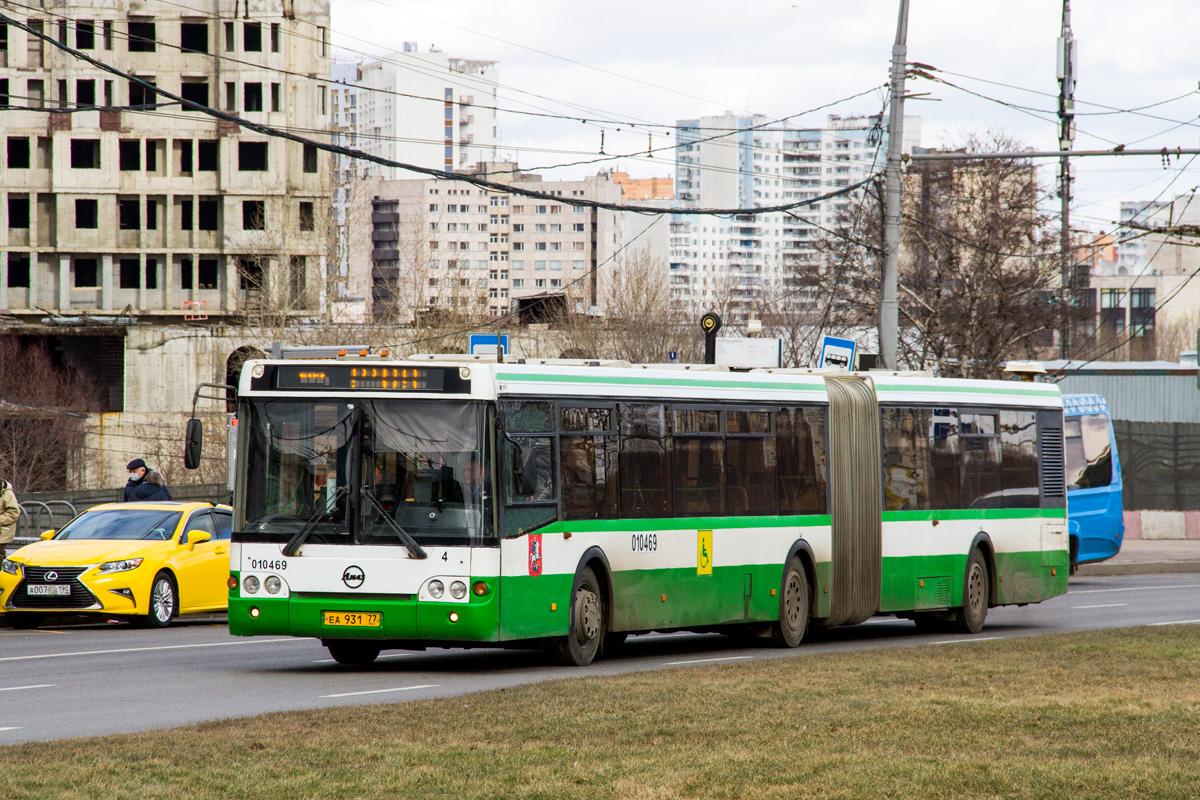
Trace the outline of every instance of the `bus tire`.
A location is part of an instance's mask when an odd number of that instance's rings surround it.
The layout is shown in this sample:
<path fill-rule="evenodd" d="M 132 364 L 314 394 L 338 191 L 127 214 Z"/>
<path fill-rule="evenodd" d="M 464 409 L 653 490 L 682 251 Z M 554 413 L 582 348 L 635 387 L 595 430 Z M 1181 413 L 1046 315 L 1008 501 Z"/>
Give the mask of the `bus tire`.
<path fill-rule="evenodd" d="M 604 638 L 604 605 L 600 586 L 592 568 L 584 567 L 579 574 L 571 603 L 569 629 L 567 635 L 559 639 L 552 648 L 553 655 L 560 664 L 567 666 L 587 666 L 597 657 Z"/>
<path fill-rule="evenodd" d="M 798 558 L 791 558 L 784 571 L 780 595 L 779 617 L 770 630 L 772 639 L 779 646 L 793 648 L 799 645 L 805 633 L 808 621 L 810 601 L 807 576 L 803 565 Z"/>
<path fill-rule="evenodd" d="M 339 664 L 350 666 L 367 666 L 373 663 L 381 651 L 380 647 L 366 642 L 350 641 L 330 641 L 326 645 L 332 658 Z"/>
<path fill-rule="evenodd" d="M 980 549 L 976 548 L 968 561 L 964 580 L 963 605 L 954 612 L 952 627 L 956 632 L 976 634 L 982 630 L 987 615 L 990 592 L 990 582 L 986 559 Z"/>

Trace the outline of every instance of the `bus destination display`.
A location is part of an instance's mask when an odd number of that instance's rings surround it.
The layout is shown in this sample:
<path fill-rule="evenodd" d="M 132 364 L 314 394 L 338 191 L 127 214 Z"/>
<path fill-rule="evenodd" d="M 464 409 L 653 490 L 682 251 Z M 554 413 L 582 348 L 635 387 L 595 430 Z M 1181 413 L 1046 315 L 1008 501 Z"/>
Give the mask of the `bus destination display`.
<path fill-rule="evenodd" d="M 466 381 L 463 387 L 446 387 L 446 368 L 440 368 L 357 365 L 280 365 L 276 372 L 276 388 L 294 390 L 362 390 L 414 392 L 466 391 Z M 460 382 L 455 374 L 453 384 Z"/>

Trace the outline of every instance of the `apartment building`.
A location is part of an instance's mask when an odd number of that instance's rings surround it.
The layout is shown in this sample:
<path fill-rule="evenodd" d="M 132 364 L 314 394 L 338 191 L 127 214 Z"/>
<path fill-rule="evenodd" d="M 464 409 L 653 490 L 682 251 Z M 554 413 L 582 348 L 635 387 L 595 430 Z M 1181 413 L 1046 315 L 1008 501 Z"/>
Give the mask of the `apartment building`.
<path fill-rule="evenodd" d="M 676 198 L 681 206 L 693 208 L 757 208 L 810 200 L 858 182 L 881 170 L 886 149 L 881 118 L 829 116 L 823 129 L 801 129 L 772 122 L 764 117 L 727 114 L 677 122 L 676 167 Z M 833 198 L 786 213 L 745 214 L 733 217 L 673 215 L 670 225 L 670 276 L 673 295 L 681 301 L 704 307 L 722 306 L 741 314 L 771 293 L 795 290 L 794 273 L 817 260 L 816 241 L 822 230 L 836 228 L 862 195 L 855 193 Z M 909 153 L 920 136 L 920 118 L 906 118 L 906 148 Z"/>
<path fill-rule="evenodd" d="M 245 130 L 159 96 L 141 84 L 108 73 L 13 25 L 0 28 L 0 104 L 5 108 L 0 165 L 0 310 L 19 321 L 55 314 L 96 316 L 121 312 L 164 322 L 199 316 L 217 318 L 238 315 L 265 302 L 301 311 L 320 303 L 327 245 L 323 222 L 330 200 L 328 160 L 312 147 Z M 33 30 L 183 98 L 269 125 L 319 131 L 328 128 L 328 82 L 300 76 L 329 74 L 329 0 L 217 0 L 196 11 L 165 0 L 145 0 L 133 6 L 49 0 L 41 9 L 15 14 Z"/>
<path fill-rule="evenodd" d="M 496 107 L 498 76 L 497 62 L 453 57 L 433 47 L 422 53 L 415 42 L 405 42 L 401 51 L 354 67 L 358 92 L 347 97 L 354 105 L 349 114 L 358 149 L 369 154 L 430 169 L 450 171 L 462 170 L 484 161 L 495 161 L 498 136 Z M 369 176 L 391 179 L 411 178 L 412 174 L 399 169 L 370 164 L 364 168 Z"/>
<path fill-rule="evenodd" d="M 507 191 L 482 188 L 461 180 L 369 180 L 359 189 L 358 202 L 371 204 L 371 235 L 352 256 L 355 271 L 370 271 L 370 291 L 374 318 L 406 322 L 423 313 L 442 310 L 473 316 L 500 317 L 530 298 L 558 295 L 573 297 L 584 309 L 604 306 L 606 270 L 600 269 L 622 246 L 621 213 L 578 204 L 575 199 L 621 203 L 621 187 L 606 173 L 576 181 L 546 181 L 541 176 L 521 172 L 515 163 L 484 163 L 467 173 L 487 174 L 492 181 L 505 174 L 508 185 L 554 196 L 555 200 L 529 198 Z"/>

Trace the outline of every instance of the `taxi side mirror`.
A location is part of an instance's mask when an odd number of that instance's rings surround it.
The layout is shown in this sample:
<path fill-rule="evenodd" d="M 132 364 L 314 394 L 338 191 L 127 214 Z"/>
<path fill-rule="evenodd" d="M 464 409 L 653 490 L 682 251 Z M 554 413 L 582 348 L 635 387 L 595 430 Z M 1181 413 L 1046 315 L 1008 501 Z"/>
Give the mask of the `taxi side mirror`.
<path fill-rule="evenodd" d="M 57 531 L 52 529 L 44 531 L 40 534 L 40 540 L 50 540 L 56 535 Z"/>
<path fill-rule="evenodd" d="M 203 531 L 193 530 L 188 533 L 188 540 L 186 544 L 189 549 L 193 549 L 198 545 L 208 541 L 212 539 L 212 534 Z"/>

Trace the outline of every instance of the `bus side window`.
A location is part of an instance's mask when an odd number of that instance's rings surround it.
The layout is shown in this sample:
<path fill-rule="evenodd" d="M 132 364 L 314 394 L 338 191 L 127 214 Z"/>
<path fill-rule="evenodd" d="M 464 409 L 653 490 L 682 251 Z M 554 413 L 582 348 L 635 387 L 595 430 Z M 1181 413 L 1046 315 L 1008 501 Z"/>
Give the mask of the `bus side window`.
<path fill-rule="evenodd" d="M 1002 450 L 1002 466 L 1001 481 L 1005 499 L 1005 508 L 1039 508 L 1038 455 L 1036 433 L 1036 413 L 1032 411 L 1016 410 L 1002 410 L 1000 414 L 1000 427 Z"/>
<path fill-rule="evenodd" d="M 885 511 L 930 509 L 929 480 L 931 475 L 928 433 L 930 426 L 930 412 L 926 409 L 904 408 L 882 408 L 881 413 L 884 454 L 884 493 Z"/>
<path fill-rule="evenodd" d="M 931 479 L 929 483 L 930 509 L 961 509 L 958 419 L 958 410 L 954 408 L 934 408 L 927 431 L 930 444 Z"/>
<path fill-rule="evenodd" d="M 506 535 L 511 537 L 558 519 L 558 508 L 555 493 L 555 478 L 557 474 L 553 447 L 554 439 L 548 436 L 513 436 L 504 440 L 504 457 L 502 461 Z M 518 470 L 524 469 L 521 456 L 523 448 L 531 457 L 534 474 L 531 486 L 525 475 L 518 475 Z"/>

